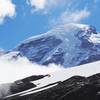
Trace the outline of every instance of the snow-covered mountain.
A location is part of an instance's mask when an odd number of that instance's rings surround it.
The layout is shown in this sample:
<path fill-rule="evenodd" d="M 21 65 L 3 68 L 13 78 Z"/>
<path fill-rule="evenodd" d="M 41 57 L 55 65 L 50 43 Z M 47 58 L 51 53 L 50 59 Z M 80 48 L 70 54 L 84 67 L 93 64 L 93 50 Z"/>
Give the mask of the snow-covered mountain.
<path fill-rule="evenodd" d="M 6 58 L 12 59 L 12 58 L 16 59 L 20 56 L 24 56 L 28 58 L 31 62 L 33 62 L 44 65 L 49 65 L 47 64 L 53 63 L 62 65 L 66 67 L 70 67 L 79 65 L 83 64 L 100 60 L 100 33 L 97 32 L 95 27 L 89 25 L 77 24 L 67 24 L 60 26 L 53 29 L 48 32 L 41 35 L 31 37 L 25 40 L 15 47 L 11 52 L 6 54 Z"/>
<path fill-rule="evenodd" d="M 19 44 L 13 51 L 18 51 L 21 56 L 26 56 L 31 62 L 35 62 L 39 64 L 47 65 L 51 63 L 60 64 L 66 67 L 74 66 L 83 64 L 95 61 L 100 60 L 100 33 L 98 33 L 96 32 L 96 28 L 92 26 L 88 25 L 78 24 L 67 24 L 60 26 L 51 30 L 48 32 L 41 35 L 31 37 L 24 41 Z"/>

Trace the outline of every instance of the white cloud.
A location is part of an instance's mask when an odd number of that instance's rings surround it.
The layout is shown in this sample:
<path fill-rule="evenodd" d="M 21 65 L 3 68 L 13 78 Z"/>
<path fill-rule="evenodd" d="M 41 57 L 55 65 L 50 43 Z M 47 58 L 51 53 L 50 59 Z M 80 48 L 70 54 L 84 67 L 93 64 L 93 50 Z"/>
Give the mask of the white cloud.
<path fill-rule="evenodd" d="M 45 8 L 46 0 L 28 0 L 28 3 L 32 5 L 30 6 L 33 6 L 35 9 L 40 10 Z"/>
<path fill-rule="evenodd" d="M 57 19 L 53 19 L 51 22 L 51 24 L 56 25 L 68 23 L 78 23 L 82 21 L 82 20 L 86 18 L 91 14 L 88 10 L 84 9 L 82 10 L 78 10 L 72 11 L 68 10 L 63 12 L 64 13 L 61 13 L 60 17 L 59 15 Z"/>
<path fill-rule="evenodd" d="M 12 2 L 12 0 L 0 0 L 0 23 L 2 23 L 4 21 L 5 17 L 13 17 L 15 14 L 15 6 Z"/>
<path fill-rule="evenodd" d="M 83 10 L 78 10 L 71 12 L 72 11 L 66 12 L 65 12 L 61 15 L 60 19 L 64 22 L 79 22 L 83 19 L 89 16 L 90 14 L 90 12 L 85 9 Z"/>
<path fill-rule="evenodd" d="M 80 4 L 84 1 L 78 0 L 79 1 L 73 0 L 28 0 L 28 3 L 33 7 L 33 11 L 41 11 L 41 12 L 46 14 L 51 13 L 51 16 L 49 16 L 50 25 L 53 26 L 65 23 L 77 23 L 86 18 L 91 14 L 90 10 L 86 10 L 88 9 L 87 4 L 89 2 L 86 2 L 85 6 L 84 4 L 82 8 L 80 8 Z M 52 12 L 53 10 L 55 14 L 53 16 Z M 99 0 L 93 0 L 96 2 Z"/>
<path fill-rule="evenodd" d="M 43 74 L 42 75 L 46 74 L 60 70 L 65 69 L 59 65 L 49 64 L 51 65 L 46 66 L 38 65 L 34 63 L 34 64 L 29 62 L 26 58 L 22 57 L 24 58 L 19 58 L 19 59 L 15 61 L 16 60 L 9 61 L 5 59 L 0 59 L 0 84 L 5 83 L 13 82 L 14 81 L 25 78 L 26 77 L 33 75 L 39 75 Z"/>
<path fill-rule="evenodd" d="M 63 1 L 62 3 L 62 0 L 27 0 L 27 3 L 32 6 L 34 12 L 35 11 L 43 11 L 43 13 L 47 13 L 51 10 L 49 9 L 52 9 L 58 5 L 59 3 L 60 5 L 66 1 L 64 0 Z M 68 1 L 69 0 L 67 0 L 67 1 Z"/>

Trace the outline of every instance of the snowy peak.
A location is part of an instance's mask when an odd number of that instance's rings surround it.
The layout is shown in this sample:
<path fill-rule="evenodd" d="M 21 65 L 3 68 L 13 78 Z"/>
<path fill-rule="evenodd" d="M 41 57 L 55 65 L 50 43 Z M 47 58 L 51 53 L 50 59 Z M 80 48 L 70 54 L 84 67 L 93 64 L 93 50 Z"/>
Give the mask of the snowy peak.
<path fill-rule="evenodd" d="M 58 37 L 60 37 L 60 36 L 62 37 L 62 36 L 66 36 L 67 33 L 68 31 L 74 31 L 77 30 L 78 31 L 78 30 L 89 31 L 90 29 L 91 31 L 95 31 L 96 32 L 96 30 L 95 27 L 92 26 L 89 26 L 89 25 L 83 25 L 83 24 L 74 24 L 74 23 L 71 23 L 71 24 L 64 24 L 64 25 L 60 25 L 60 26 L 56 27 L 53 29 L 49 31 L 47 33 L 44 33 L 41 35 L 34 36 L 27 39 L 23 41 L 18 46 L 23 43 L 27 43 L 31 41 L 33 41 L 42 37 L 47 37 L 47 36 L 51 36 L 54 35 Z M 75 32 L 73 32 L 73 34 L 76 34 Z M 61 35 L 59 36 L 59 35 Z"/>
<path fill-rule="evenodd" d="M 97 34 L 96 29 L 95 27 L 87 25 L 80 24 L 76 24 L 73 23 L 69 24 L 65 24 L 55 28 L 51 30 L 46 33 L 44 33 L 41 35 L 34 36 L 27 39 L 22 42 L 18 45 L 19 47 L 22 43 L 26 43 L 37 40 L 37 39 L 44 38 L 51 36 L 57 36 L 55 37 L 59 38 L 63 40 L 69 37 L 70 36 L 75 35 L 73 36 L 78 35 L 82 34 L 80 35 L 82 36 L 88 36 L 90 33 L 90 35 L 95 34 Z"/>
<path fill-rule="evenodd" d="M 65 24 L 57 27 L 49 31 L 48 32 L 41 35 L 31 37 L 25 40 L 18 45 L 17 46 L 16 48 L 11 51 L 15 52 L 19 52 L 20 57 L 21 56 L 24 56 L 28 58 L 29 60 L 29 61 L 44 65 L 49 65 L 47 64 L 53 63 L 62 65 L 66 67 L 71 67 L 95 61 L 100 60 L 100 33 L 96 32 L 96 28 L 95 27 L 90 25 L 76 24 L 70 23 L 72 24 Z"/>

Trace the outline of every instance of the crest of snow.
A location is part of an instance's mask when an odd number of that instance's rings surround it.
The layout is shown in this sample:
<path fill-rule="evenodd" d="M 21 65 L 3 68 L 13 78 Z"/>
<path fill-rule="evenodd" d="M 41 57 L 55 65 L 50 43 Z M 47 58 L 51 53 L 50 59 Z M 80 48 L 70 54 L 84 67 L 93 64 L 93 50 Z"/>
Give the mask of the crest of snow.
<path fill-rule="evenodd" d="M 32 41 L 33 41 L 40 38 L 40 37 L 44 37 L 53 35 L 57 35 L 58 37 L 58 35 L 67 34 L 66 31 L 69 32 L 70 30 L 71 34 L 73 31 L 73 30 L 78 29 L 75 31 L 86 29 L 86 31 L 89 27 L 89 25 L 82 24 L 78 24 L 70 23 L 71 24 L 66 24 L 58 26 L 58 27 L 51 30 L 47 32 L 42 34 L 42 35 L 33 36 L 21 42 L 21 43 L 17 45 L 17 48 L 20 44 L 24 43 L 24 44 L 29 42 Z M 74 31 L 74 33 L 75 33 L 75 32 Z M 72 31 L 72 32 L 71 32 L 71 31 Z"/>

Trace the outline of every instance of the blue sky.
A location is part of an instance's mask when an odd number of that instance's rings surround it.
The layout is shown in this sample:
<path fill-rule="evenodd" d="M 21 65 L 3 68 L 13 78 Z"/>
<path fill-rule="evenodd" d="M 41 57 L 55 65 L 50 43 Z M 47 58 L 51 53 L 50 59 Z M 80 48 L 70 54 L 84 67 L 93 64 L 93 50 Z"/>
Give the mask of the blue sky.
<path fill-rule="evenodd" d="M 100 6 L 100 0 L 0 0 L 0 48 L 2 48 L 6 50 L 9 50 L 15 47 L 21 41 L 31 36 L 32 36 L 46 32 L 57 25 L 69 23 L 80 23 L 93 25 L 98 29 L 96 30 L 100 31 L 100 9 L 99 4 Z"/>

